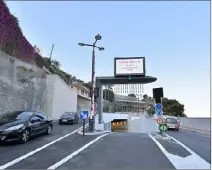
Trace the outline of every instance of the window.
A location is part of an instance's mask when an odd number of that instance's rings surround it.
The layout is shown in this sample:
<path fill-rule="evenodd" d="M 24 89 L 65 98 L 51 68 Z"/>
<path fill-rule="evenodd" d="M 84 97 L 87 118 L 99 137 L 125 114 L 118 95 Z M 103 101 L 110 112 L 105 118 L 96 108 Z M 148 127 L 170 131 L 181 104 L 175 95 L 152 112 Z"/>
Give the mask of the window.
<path fill-rule="evenodd" d="M 177 120 L 174 118 L 168 118 L 166 119 L 167 123 L 177 123 Z"/>
<path fill-rule="evenodd" d="M 75 115 L 71 112 L 66 112 L 62 115 L 65 116 L 72 116 Z"/>
<path fill-rule="evenodd" d="M 8 112 L 0 116 L 1 119 L 8 120 L 15 120 L 13 119 L 26 120 L 28 119 L 35 113 L 31 112 L 27 112 L 19 111 L 15 111 L 13 112 Z"/>
<path fill-rule="evenodd" d="M 44 113 L 40 112 L 37 112 L 36 115 L 38 117 L 41 119 L 47 119 L 47 118 L 46 114 L 45 116 Z"/>

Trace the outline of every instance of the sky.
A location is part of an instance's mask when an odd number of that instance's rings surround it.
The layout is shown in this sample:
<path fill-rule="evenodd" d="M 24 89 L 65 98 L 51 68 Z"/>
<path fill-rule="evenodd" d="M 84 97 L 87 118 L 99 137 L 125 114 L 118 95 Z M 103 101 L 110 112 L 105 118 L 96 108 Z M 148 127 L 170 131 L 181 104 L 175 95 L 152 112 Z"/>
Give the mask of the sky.
<path fill-rule="evenodd" d="M 78 42 L 89 43 L 93 43 L 95 35 L 99 33 L 103 38 L 97 44 L 104 47 L 105 51 L 96 51 L 96 76 L 113 76 L 114 70 L 114 57 L 145 56 L 146 62 L 146 75 L 157 77 L 157 82 L 144 85 L 144 92 L 152 97 L 152 88 L 163 87 L 164 91 L 164 96 L 172 99 L 176 99 L 181 103 L 185 105 L 185 113 L 190 117 L 210 117 L 210 2 L 191 1 L 187 2 L 179 1 L 144 2 L 140 1 L 132 2 L 128 1 L 94 1 L 86 2 L 66 1 L 62 2 L 56 1 L 6 1 L 7 5 L 12 13 L 19 18 L 21 27 L 24 34 L 32 45 L 37 45 L 41 50 L 42 56 L 49 56 L 52 44 L 56 44 L 53 52 L 52 59 L 56 59 L 61 63 L 64 70 L 82 80 L 86 81 L 90 81 L 91 77 L 91 61 L 92 49 L 88 47 L 82 47 L 78 46 Z"/>

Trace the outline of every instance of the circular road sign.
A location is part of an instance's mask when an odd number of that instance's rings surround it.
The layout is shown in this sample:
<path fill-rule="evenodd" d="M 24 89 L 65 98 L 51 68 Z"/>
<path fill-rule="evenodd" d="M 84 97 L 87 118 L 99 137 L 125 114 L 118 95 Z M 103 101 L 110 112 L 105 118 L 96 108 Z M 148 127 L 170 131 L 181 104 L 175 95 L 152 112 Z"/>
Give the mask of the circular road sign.
<path fill-rule="evenodd" d="M 156 110 L 162 110 L 163 107 L 162 104 L 159 103 L 155 105 Z"/>
<path fill-rule="evenodd" d="M 165 123 L 164 119 L 160 118 L 158 118 L 157 121 L 158 124 L 162 124 Z"/>

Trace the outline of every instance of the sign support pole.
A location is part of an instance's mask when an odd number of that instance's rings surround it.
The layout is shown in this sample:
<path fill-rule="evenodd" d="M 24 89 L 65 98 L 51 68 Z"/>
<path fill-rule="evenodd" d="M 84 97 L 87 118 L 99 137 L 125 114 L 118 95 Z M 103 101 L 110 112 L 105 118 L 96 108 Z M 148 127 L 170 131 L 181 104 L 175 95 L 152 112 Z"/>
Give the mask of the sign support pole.
<path fill-rule="evenodd" d="M 85 119 L 83 119 L 83 136 L 85 136 Z"/>

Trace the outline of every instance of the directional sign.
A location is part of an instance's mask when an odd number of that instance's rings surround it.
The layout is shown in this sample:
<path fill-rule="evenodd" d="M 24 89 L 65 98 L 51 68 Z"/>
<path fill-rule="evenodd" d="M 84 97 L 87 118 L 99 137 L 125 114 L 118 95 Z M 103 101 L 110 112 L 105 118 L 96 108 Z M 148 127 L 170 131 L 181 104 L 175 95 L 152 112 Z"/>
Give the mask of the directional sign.
<path fill-rule="evenodd" d="M 167 124 L 159 124 L 159 130 L 162 132 L 167 132 L 168 130 L 168 128 Z"/>
<path fill-rule="evenodd" d="M 157 121 L 158 124 L 163 124 L 165 122 L 164 119 L 160 118 L 158 118 Z"/>
<path fill-rule="evenodd" d="M 163 111 L 161 110 L 156 110 L 156 115 L 158 116 L 163 114 Z"/>
<path fill-rule="evenodd" d="M 163 107 L 162 104 L 159 103 L 155 105 L 156 110 L 162 110 Z"/>
<path fill-rule="evenodd" d="M 80 114 L 80 119 L 87 119 L 88 117 L 88 111 L 81 111 Z"/>

